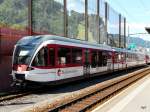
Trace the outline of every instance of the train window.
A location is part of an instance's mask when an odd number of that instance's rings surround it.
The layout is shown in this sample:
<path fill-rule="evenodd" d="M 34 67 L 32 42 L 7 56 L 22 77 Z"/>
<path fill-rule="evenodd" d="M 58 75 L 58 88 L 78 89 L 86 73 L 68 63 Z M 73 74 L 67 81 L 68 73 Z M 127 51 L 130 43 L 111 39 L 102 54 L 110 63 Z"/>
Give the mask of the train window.
<path fill-rule="evenodd" d="M 130 61 L 129 53 L 127 53 L 127 61 Z"/>
<path fill-rule="evenodd" d="M 98 53 L 98 65 L 99 67 L 103 65 L 102 62 L 102 52 L 100 50 Z"/>
<path fill-rule="evenodd" d="M 121 60 L 124 61 L 125 59 L 125 54 L 123 52 L 121 55 Z"/>
<path fill-rule="evenodd" d="M 58 48 L 58 64 L 61 65 L 69 64 L 71 61 L 71 50 L 68 48 L 61 47 L 63 48 Z"/>
<path fill-rule="evenodd" d="M 132 54 L 132 60 L 134 60 L 134 54 Z"/>
<path fill-rule="evenodd" d="M 72 63 L 75 64 L 82 64 L 82 49 L 77 48 L 73 48 L 72 51 Z"/>
<path fill-rule="evenodd" d="M 16 46 L 14 54 L 14 59 L 12 60 L 14 60 L 13 64 L 29 64 L 31 59 L 31 55 L 32 56 L 34 52 L 33 53 L 34 49 L 34 46 L 30 45 L 32 46 L 18 46 L 20 45 Z"/>
<path fill-rule="evenodd" d="M 107 66 L 107 54 L 108 53 L 104 52 L 102 54 L 102 62 L 103 66 Z"/>
<path fill-rule="evenodd" d="M 42 48 L 37 54 L 34 59 L 33 62 L 33 64 L 31 65 L 36 66 L 47 66 L 48 64 L 48 59 L 47 61 L 48 55 L 48 49 L 46 48 Z"/>
<path fill-rule="evenodd" d="M 121 61 L 122 57 L 121 58 L 121 54 L 118 54 L 118 61 Z"/>
<path fill-rule="evenodd" d="M 114 61 L 116 64 L 119 60 L 119 53 L 116 52 L 114 56 Z"/>
<path fill-rule="evenodd" d="M 90 63 L 90 59 L 89 61 L 90 52 L 89 49 L 85 49 L 84 51 L 85 61 L 84 59 L 84 63 L 87 67 Z"/>
<path fill-rule="evenodd" d="M 98 60 L 97 59 L 97 52 L 96 51 L 92 51 L 91 54 L 91 61 L 92 59 L 91 66 L 93 68 L 95 68 L 97 65 Z"/>
<path fill-rule="evenodd" d="M 126 53 L 126 58 L 128 58 L 128 53 Z"/>
<path fill-rule="evenodd" d="M 49 65 L 51 66 L 55 66 L 55 49 L 53 48 L 49 48 Z"/>

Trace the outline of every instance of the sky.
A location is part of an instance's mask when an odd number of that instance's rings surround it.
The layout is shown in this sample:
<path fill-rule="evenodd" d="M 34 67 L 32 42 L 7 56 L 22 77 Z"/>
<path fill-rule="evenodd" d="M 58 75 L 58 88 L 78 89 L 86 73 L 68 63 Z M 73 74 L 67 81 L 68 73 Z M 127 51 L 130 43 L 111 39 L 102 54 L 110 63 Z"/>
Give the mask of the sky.
<path fill-rule="evenodd" d="M 150 10 L 149 3 L 150 5 L 150 0 L 106 0 L 110 5 L 113 8 L 119 13 L 121 13 L 125 18 L 126 16 L 126 19 L 129 25 L 129 34 L 135 34 L 131 36 L 143 38 L 145 40 L 149 40 L 150 42 L 150 34 L 143 34 L 141 35 L 136 33 L 148 33 L 145 31 L 145 27 L 150 27 Z"/>

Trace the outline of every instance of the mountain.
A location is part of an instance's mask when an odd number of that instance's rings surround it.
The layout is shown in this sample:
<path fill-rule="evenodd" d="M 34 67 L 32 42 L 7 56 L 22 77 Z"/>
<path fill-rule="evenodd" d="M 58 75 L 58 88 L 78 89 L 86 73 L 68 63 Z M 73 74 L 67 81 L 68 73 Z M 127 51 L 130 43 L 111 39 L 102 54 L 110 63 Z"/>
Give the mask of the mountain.
<path fill-rule="evenodd" d="M 137 47 L 146 47 L 146 48 L 150 48 L 150 41 L 147 41 L 143 39 L 138 37 L 129 37 L 129 45 L 131 45 L 131 44 L 135 44 Z M 128 40 L 128 39 L 127 39 Z M 128 42 L 128 41 L 127 42 Z"/>

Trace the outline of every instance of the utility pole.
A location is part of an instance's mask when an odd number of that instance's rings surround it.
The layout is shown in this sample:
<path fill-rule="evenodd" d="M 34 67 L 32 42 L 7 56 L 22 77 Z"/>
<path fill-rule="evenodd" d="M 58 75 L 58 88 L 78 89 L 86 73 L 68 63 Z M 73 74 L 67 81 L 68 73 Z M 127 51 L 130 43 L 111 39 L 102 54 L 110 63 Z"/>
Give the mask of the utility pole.
<path fill-rule="evenodd" d="M 127 49 L 129 45 L 129 38 L 130 34 L 129 30 L 130 30 L 128 25 L 128 36 L 127 40 L 128 38 L 127 43 Z"/>

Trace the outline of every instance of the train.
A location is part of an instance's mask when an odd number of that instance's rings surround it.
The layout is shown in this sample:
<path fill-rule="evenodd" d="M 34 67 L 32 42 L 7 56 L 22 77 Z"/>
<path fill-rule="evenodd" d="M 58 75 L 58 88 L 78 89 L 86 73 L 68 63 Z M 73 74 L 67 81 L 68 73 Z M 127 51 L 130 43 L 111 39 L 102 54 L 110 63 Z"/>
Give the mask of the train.
<path fill-rule="evenodd" d="M 146 52 L 145 55 L 146 53 L 146 58 L 145 56 L 146 60 L 146 62 L 149 66 L 150 62 L 150 52 Z"/>
<path fill-rule="evenodd" d="M 58 84 L 81 79 L 88 78 L 104 74 L 110 73 L 115 71 L 122 70 L 133 67 L 138 66 L 147 65 L 148 59 L 144 53 L 129 50 L 121 48 L 117 48 L 113 47 L 103 44 L 92 43 L 85 41 L 75 39 L 52 35 L 38 35 L 36 36 L 26 36 L 19 40 L 14 47 L 12 63 L 12 72 L 11 74 L 13 78 L 13 85 L 25 85 L 29 83 L 48 84 Z"/>

